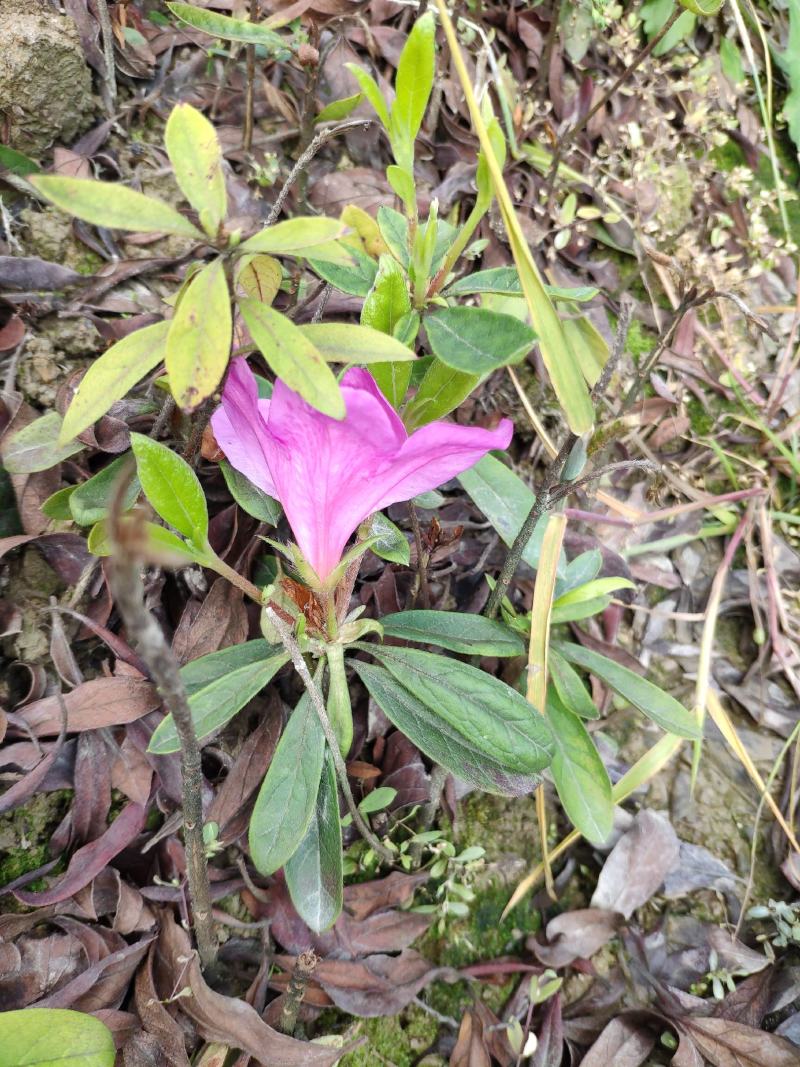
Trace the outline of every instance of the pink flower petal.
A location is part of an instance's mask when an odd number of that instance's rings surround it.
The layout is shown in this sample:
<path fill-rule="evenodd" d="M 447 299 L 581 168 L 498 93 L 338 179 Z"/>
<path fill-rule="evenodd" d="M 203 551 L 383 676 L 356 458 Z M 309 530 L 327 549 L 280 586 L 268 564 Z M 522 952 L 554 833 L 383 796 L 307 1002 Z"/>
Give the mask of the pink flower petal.
<path fill-rule="evenodd" d="M 231 466 L 242 473 L 254 484 L 273 497 L 277 497 L 277 491 L 270 472 L 267 449 L 269 437 L 266 425 L 269 407 L 269 401 L 259 401 L 256 381 L 245 359 L 237 358 L 232 361 L 223 393 L 222 405 L 210 418 L 215 438 Z"/>

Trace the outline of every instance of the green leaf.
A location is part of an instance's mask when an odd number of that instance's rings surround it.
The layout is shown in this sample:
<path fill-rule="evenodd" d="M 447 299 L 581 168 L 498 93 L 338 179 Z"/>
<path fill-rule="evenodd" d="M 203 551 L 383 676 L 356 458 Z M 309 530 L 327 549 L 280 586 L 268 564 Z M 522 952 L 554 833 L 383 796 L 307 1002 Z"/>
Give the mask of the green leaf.
<path fill-rule="evenodd" d="M 208 515 L 205 497 L 198 479 L 191 467 L 178 455 L 162 444 L 142 434 L 131 433 L 131 442 L 137 465 L 138 477 L 145 495 L 159 516 L 200 548 L 205 544 L 208 531 Z"/>
<path fill-rule="evenodd" d="M 560 597 L 567 592 L 596 578 L 602 566 L 603 556 L 599 549 L 591 549 L 580 554 L 569 563 L 563 578 L 556 584 L 556 596 Z"/>
<path fill-rule="evenodd" d="M 700 16 L 707 17 L 713 17 L 717 15 L 722 8 L 724 0 L 679 0 L 680 4 L 688 11 Z"/>
<path fill-rule="evenodd" d="M 602 655 L 576 644 L 557 642 L 554 647 L 565 659 L 591 672 L 622 696 L 663 729 L 678 736 L 694 740 L 702 738 L 702 733 L 693 716 L 673 697 L 649 681 Z"/>
<path fill-rule="evenodd" d="M 248 514 L 259 520 L 273 526 L 277 526 L 281 513 L 281 507 L 278 501 L 273 498 L 251 482 L 245 475 L 235 469 L 226 461 L 220 461 L 220 466 L 228 489 L 236 503 Z"/>
<path fill-rule="evenodd" d="M 400 529 L 382 512 L 376 512 L 372 517 L 368 533 L 369 536 L 377 536 L 377 540 L 371 545 L 371 551 L 386 561 L 407 565 L 410 561 L 410 547 L 407 539 Z"/>
<path fill-rule="evenodd" d="M 134 331 L 114 344 L 91 365 L 82 379 L 65 415 L 59 442 L 67 441 L 81 433 L 105 414 L 115 402 L 123 398 L 141 378 L 153 371 L 165 358 L 167 336 L 170 326 L 170 322 L 160 322 Z"/>
<path fill-rule="evenodd" d="M 93 525 L 107 517 L 109 508 L 115 489 L 117 480 L 124 469 L 130 464 L 131 457 L 129 452 L 114 460 L 87 481 L 74 488 L 69 498 L 68 506 L 72 517 L 77 524 L 85 526 Z M 126 511 L 134 505 L 141 489 L 138 478 L 134 476 L 127 487 L 122 503 L 122 510 Z"/>
<path fill-rule="evenodd" d="M 487 455 L 471 468 L 458 476 L 461 484 L 501 537 L 506 545 L 511 546 L 532 507 L 535 499 L 534 494 L 516 474 L 493 456 Z M 539 554 L 548 517 L 545 513 L 537 523 L 522 557 L 534 569 L 538 566 Z M 566 566 L 563 553 L 558 572 L 562 576 Z"/>
<path fill-rule="evenodd" d="M 609 354 L 608 344 L 588 317 L 582 316 L 577 318 L 568 318 L 562 323 L 566 339 L 575 355 L 585 381 L 592 387 L 598 380 Z"/>
<path fill-rule="evenodd" d="M 599 846 L 607 840 L 612 832 L 614 807 L 610 780 L 605 767 L 589 734 L 580 719 L 563 705 L 555 693 L 550 692 L 547 702 L 547 717 L 552 729 L 555 751 L 550 769 L 561 802 L 572 824 L 590 842 Z"/>
<path fill-rule="evenodd" d="M 20 152 L 5 145 L 0 145 L 0 169 L 23 178 L 40 172 L 41 168 L 36 162 Z"/>
<path fill-rule="evenodd" d="M 365 97 L 362 91 L 354 94 L 331 102 L 327 105 L 319 112 L 314 120 L 316 124 L 332 121 L 340 121 L 350 115 Z"/>
<path fill-rule="evenodd" d="M 274 373 L 316 409 L 333 418 L 340 419 L 345 415 L 344 402 L 336 378 L 320 353 L 304 333 L 284 315 L 249 297 L 239 301 L 240 310 L 256 344 Z"/>
<path fill-rule="evenodd" d="M 603 596 L 619 589 L 635 589 L 635 584 L 627 578 L 615 576 L 616 577 L 599 578 L 586 582 L 562 594 L 554 602 L 554 607 L 584 602 L 597 597 Z"/>
<path fill-rule="evenodd" d="M 410 264 L 409 249 L 409 237 L 408 220 L 399 211 L 382 204 L 378 209 L 377 216 L 377 222 L 382 238 L 394 257 L 406 270 Z"/>
<path fill-rule="evenodd" d="M 551 678 L 558 696 L 567 709 L 584 719 L 591 720 L 599 718 L 599 712 L 577 671 L 551 646 L 549 650 L 548 665 Z"/>
<path fill-rule="evenodd" d="M 480 375 L 466 373 L 448 366 L 435 357 L 430 366 L 426 372 L 414 397 L 405 408 L 404 421 L 409 432 L 444 416 L 459 406 L 473 390 L 480 380 Z"/>
<path fill-rule="evenodd" d="M 192 224 L 168 204 L 116 183 L 53 175 L 39 175 L 28 178 L 32 185 L 51 202 L 67 213 L 90 223 L 108 228 L 139 232 L 169 232 L 197 239 L 203 235 Z"/>
<path fill-rule="evenodd" d="M 548 765 L 553 744 L 547 726 L 518 692 L 487 673 L 459 661 L 412 649 L 370 645 L 363 647 L 407 689 L 479 749 L 511 771 L 531 775 Z"/>
<path fill-rule="evenodd" d="M 40 509 L 45 516 L 56 521 L 73 521 L 73 517 L 69 505 L 69 499 L 79 486 L 75 485 L 69 485 L 55 492 L 43 502 Z"/>
<path fill-rule="evenodd" d="M 330 322 L 299 325 L 300 332 L 315 346 L 327 362 L 353 364 L 371 364 L 381 362 L 407 362 L 416 360 L 415 353 L 404 344 L 392 337 L 369 326 Z"/>
<path fill-rule="evenodd" d="M 384 668 L 356 660 L 353 666 L 374 700 L 394 725 L 431 759 L 459 778 L 487 792 L 498 795 L 521 796 L 533 791 L 540 781 L 540 777 L 520 775 L 508 769 L 495 759 L 486 755 L 485 748 L 462 734 L 399 682 Z"/>
<path fill-rule="evenodd" d="M 388 131 L 390 127 L 390 119 L 388 107 L 382 92 L 374 78 L 364 69 L 353 63 L 349 63 L 344 66 L 354 76 L 363 94 L 372 106 L 385 129 Z"/>
<path fill-rule="evenodd" d="M 168 2 L 167 6 L 178 19 L 194 28 L 220 39 L 262 46 L 272 55 L 281 55 L 288 52 L 288 42 L 274 31 L 263 25 L 245 20 L 237 19 L 181 2 Z"/>
<path fill-rule="evenodd" d="M 236 261 L 235 288 L 236 292 L 270 306 L 279 290 L 283 277 L 283 273 L 279 261 L 266 254 L 244 255 Z"/>
<path fill-rule="evenodd" d="M 412 308 L 406 276 L 398 262 L 391 255 L 385 254 L 379 258 L 379 269 L 372 289 L 365 299 L 361 314 L 361 324 L 368 326 L 388 335 L 392 335 L 397 324 Z"/>
<path fill-rule="evenodd" d="M 104 1023 L 83 1011 L 34 1007 L 21 1010 L 6 1011 L 0 1015 L 0 1067 L 113 1067 L 116 1055 L 113 1035 Z"/>
<path fill-rule="evenodd" d="M 405 398 L 410 382 L 414 363 L 393 362 L 389 363 L 377 363 L 372 365 L 371 372 L 376 384 L 392 406 L 397 410 L 401 407 Z"/>
<path fill-rule="evenodd" d="M 393 139 L 399 138 L 411 145 L 416 139 L 430 98 L 435 72 L 435 43 L 436 25 L 432 11 L 427 13 L 417 20 L 410 33 L 400 55 L 395 82 L 395 100 L 392 108 L 389 128 Z"/>
<path fill-rule="evenodd" d="M 525 654 L 525 645 L 519 636 L 499 622 L 474 614 L 456 612 L 425 610 L 411 610 L 388 615 L 381 618 L 385 636 L 434 645 L 455 652 L 470 655 L 507 657 Z"/>
<path fill-rule="evenodd" d="M 184 665 L 179 672 L 189 697 L 193 696 L 213 683 L 245 667 L 265 661 L 280 650 L 280 646 L 274 646 L 260 638 L 226 648 L 197 658 Z"/>
<path fill-rule="evenodd" d="M 192 278 L 179 303 L 170 324 L 166 342 L 165 360 L 171 391 L 177 403 L 183 410 L 193 411 L 214 392 L 221 380 L 228 363 L 232 333 L 232 320 L 229 293 L 222 259 L 217 258 L 207 265 Z"/>
<path fill-rule="evenodd" d="M 62 418 L 57 412 L 52 411 L 25 426 L 3 442 L 2 451 L 2 460 L 4 468 L 11 474 L 27 474 L 47 470 L 55 466 L 61 461 L 82 450 L 84 446 L 78 441 L 70 438 L 62 443 Z"/>
<path fill-rule="evenodd" d="M 374 284 L 378 268 L 377 263 L 368 255 L 354 246 L 346 246 L 349 263 L 335 263 L 318 259 L 312 254 L 307 261 L 309 266 L 317 275 L 340 291 L 365 298 Z"/>
<path fill-rule="evenodd" d="M 166 149 L 179 187 L 190 204 L 197 212 L 204 229 L 210 237 L 215 238 L 226 215 L 227 199 L 221 148 L 213 125 L 200 111 L 185 102 L 173 108 L 166 124 L 164 136 Z"/>
<path fill-rule="evenodd" d="M 262 642 L 247 642 L 246 644 L 202 657 L 182 669 L 181 674 L 188 689 L 186 670 L 196 664 L 200 665 L 188 677 L 197 677 L 201 669 L 209 679 L 206 684 L 193 684 L 189 704 L 198 739 L 202 740 L 225 725 L 270 682 L 279 669 L 288 662 L 288 655 L 281 646 L 268 646 L 261 648 Z M 160 755 L 180 751 L 180 742 L 173 718 L 170 713 L 162 721 L 153 734 L 147 751 Z M 259 656 L 248 663 L 226 654 L 241 648 L 246 649 L 255 656 L 255 650 L 249 650 L 249 645 L 258 645 Z M 202 660 L 209 660 L 218 657 L 213 664 L 202 664 Z M 223 669 L 225 673 L 215 673 Z"/>
<path fill-rule="evenodd" d="M 325 750 L 325 739 L 317 714 L 306 692 L 290 717 L 281 737 L 258 795 L 249 828 L 249 847 L 254 864 L 261 874 L 268 875 L 285 865 L 304 838 L 315 812 Z"/>
<path fill-rule="evenodd" d="M 484 375 L 501 366 L 521 361 L 531 349 L 535 341 L 535 334 L 527 325 L 510 315 L 475 307 L 450 307 L 426 316 L 424 322 L 429 344 L 435 356 L 446 365 L 467 374 Z"/>
<path fill-rule="evenodd" d="M 551 625 L 558 625 L 588 618 L 603 611 L 609 606 L 610 599 L 607 595 L 567 604 L 558 607 L 553 606 L 551 614 Z"/>
<path fill-rule="evenodd" d="M 244 242 L 239 247 L 241 252 L 267 253 L 273 255 L 304 256 L 317 246 L 325 245 L 341 237 L 346 229 L 342 221 L 319 216 L 292 218 L 267 227 Z"/>
<path fill-rule="evenodd" d="M 416 203 L 416 188 L 414 180 L 413 171 L 397 165 L 389 165 L 386 170 L 386 177 L 393 191 L 408 209 Z"/>
<path fill-rule="evenodd" d="M 205 556 L 183 541 L 168 529 L 155 523 L 148 521 L 137 527 L 137 547 L 143 558 L 160 566 L 167 567 L 173 566 L 178 567 L 205 561 Z M 111 555 L 112 548 L 104 520 L 92 526 L 87 538 L 87 548 L 94 556 L 103 557 Z"/>
<path fill-rule="evenodd" d="M 309 928 L 319 934 L 331 927 L 341 913 L 343 901 L 343 871 L 342 838 L 335 770 L 330 753 L 327 749 L 313 816 L 307 830 L 297 849 L 285 864 L 286 884 L 295 909 Z"/>
<path fill-rule="evenodd" d="M 359 802 L 358 807 L 359 811 L 363 814 L 369 814 L 385 809 L 393 802 L 397 795 L 397 790 L 391 787 L 383 787 L 372 790 L 364 799 Z"/>
<path fill-rule="evenodd" d="M 516 267 L 515 266 L 486 269 L 468 274 L 458 279 L 449 286 L 444 293 L 448 297 L 483 293 L 522 296 L 523 292 Z"/>
<path fill-rule="evenodd" d="M 674 0 L 647 0 L 641 6 L 641 17 L 646 36 L 650 39 L 662 28 L 673 11 L 674 5 Z M 653 54 L 657 56 L 664 55 L 686 38 L 693 32 L 696 24 L 696 17 L 694 13 L 688 10 L 684 10 L 678 19 L 656 47 Z"/>

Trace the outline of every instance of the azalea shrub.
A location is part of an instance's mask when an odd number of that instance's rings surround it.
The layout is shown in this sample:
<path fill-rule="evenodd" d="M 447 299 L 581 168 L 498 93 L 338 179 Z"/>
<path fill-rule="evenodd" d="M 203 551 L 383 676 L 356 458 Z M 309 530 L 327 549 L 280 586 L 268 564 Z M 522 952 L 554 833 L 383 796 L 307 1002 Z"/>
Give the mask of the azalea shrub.
<path fill-rule="evenodd" d="M 146 377 L 152 380 L 204 437 L 204 457 L 218 465 L 233 501 L 260 524 L 265 556 L 255 577 L 237 571 L 211 547 L 208 501 L 192 465 L 153 435 L 131 432 L 131 450 L 80 484 L 60 489 L 43 505 L 46 516 L 83 526 L 96 556 L 110 555 L 109 512 L 135 533 L 139 557 L 160 567 L 200 566 L 238 585 L 260 608 L 262 637 L 200 657 L 181 668 L 197 736 L 207 742 L 291 663 L 305 681 L 305 693 L 288 718 L 258 793 L 249 828 L 250 855 L 262 875 L 283 869 L 294 905 L 312 930 L 329 928 L 341 910 L 345 866 L 339 796 L 342 760 L 356 758 L 351 697 L 357 682 L 386 717 L 434 764 L 476 789 L 509 796 L 528 795 L 550 774 L 565 810 L 579 832 L 598 845 L 611 833 L 615 791 L 585 723 L 600 716 L 584 680 L 592 675 L 671 735 L 698 739 L 696 718 L 653 683 L 571 639 L 568 625 L 603 611 L 630 580 L 601 574 L 602 556 L 595 548 L 567 561 L 562 546 L 565 515 L 543 515 L 521 558 L 539 573 L 531 612 L 503 597 L 499 618 L 416 608 L 374 619 L 352 604 L 360 561 L 368 550 L 396 567 L 410 565 L 409 540 L 384 512 L 395 503 L 419 501 L 435 509 L 438 489 L 455 478 L 506 544 L 511 545 L 535 503 L 532 491 L 511 467 L 512 422 L 504 417 L 487 426 L 458 424 L 447 417 L 498 368 L 524 360 L 537 344 L 565 422 L 579 440 L 577 478 L 595 420 L 590 393 L 609 351 L 579 306 L 597 290 L 550 288 L 538 275 L 502 179 L 507 143 L 486 97 L 479 105 L 467 94 L 481 149 L 476 168 L 474 204 L 464 219 L 439 217 L 436 201 L 421 213 L 414 166 L 415 143 L 432 93 L 437 25 L 429 12 L 412 29 L 400 58 L 391 105 L 367 70 L 352 68 L 361 92 L 326 110 L 338 120 L 366 97 L 394 158 L 386 173 L 399 207 L 381 206 L 375 218 L 349 204 L 337 219 L 300 215 L 242 234 L 230 212 L 220 145 L 211 122 L 188 104 L 177 106 L 166 124 L 165 145 L 185 206 L 181 209 L 118 184 L 50 175 L 30 178 L 40 194 L 59 208 L 97 226 L 185 238 L 188 262 L 181 286 L 165 302 L 163 319 L 123 336 L 89 367 L 62 416 L 51 412 L 18 433 L 5 454 L 11 473 L 34 473 L 80 451 L 92 426 Z M 301 276 L 305 292 L 320 281 L 361 300 L 360 322 L 294 322 L 284 297 Z M 225 39 L 285 49 L 288 39 L 262 27 L 176 3 L 168 5 L 182 21 Z M 484 245 L 473 238 L 496 197 L 515 259 L 513 265 L 473 271 Z M 150 752 L 157 756 L 180 751 L 179 732 L 168 714 L 151 737 Z M 407 843 L 384 833 L 381 845 L 406 869 L 415 862 Z M 364 819 L 394 798 L 384 787 L 361 803 Z M 209 853 L 224 845 L 211 823 L 205 833 Z M 358 862 L 378 864 L 376 850 L 361 843 Z M 504 681 L 480 664 L 508 660 Z M 143 518 L 143 497 L 154 513 Z"/>

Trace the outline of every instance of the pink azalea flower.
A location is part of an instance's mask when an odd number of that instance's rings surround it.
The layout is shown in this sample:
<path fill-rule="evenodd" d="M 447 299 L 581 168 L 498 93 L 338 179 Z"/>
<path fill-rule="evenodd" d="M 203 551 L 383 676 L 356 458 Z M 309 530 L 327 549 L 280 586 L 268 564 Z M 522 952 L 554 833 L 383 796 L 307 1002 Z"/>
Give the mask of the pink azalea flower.
<path fill-rule="evenodd" d="M 475 464 L 491 449 L 506 449 L 512 437 L 513 423 L 505 418 L 494 431 L 441 421 L 434 422 L 410 434 L 367 370 L 351 368 L 340 382 L 347 415 L 340 421 L 318 412 L 278 379 L 271 400 L 258 399 L 256 380 L 244 358 L 233 359 L 221 402 L 211 421 L 216 439 L 231 465 L 282 505 L 301 552 L 323 582 L 339 563 L 345 545 L 358 526 L 375 511 L 433 489 Z"/>

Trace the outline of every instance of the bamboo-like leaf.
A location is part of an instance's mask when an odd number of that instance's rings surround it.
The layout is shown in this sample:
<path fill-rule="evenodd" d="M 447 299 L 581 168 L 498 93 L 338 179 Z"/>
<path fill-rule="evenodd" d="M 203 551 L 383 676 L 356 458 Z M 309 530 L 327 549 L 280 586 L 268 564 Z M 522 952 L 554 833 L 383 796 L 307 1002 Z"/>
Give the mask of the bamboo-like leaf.
<path fill-rule="evenodd" d="M 322 216 L 304 217 L 298 216 L 265 228 L 245 241 L 240 247 L 241 251 L 247 253 L 264 253 L 272 255 L 304 256 L 311 250 L 317 249 L 318 255 L 320 247 L 335 241 L 345 233 L 346 227 L 340 220 L 327 218 Z"/>
<path fill-rule="evenodd" d="M 533 325 L 539 338 L 539 347 L 555 391 L 572 431 L 580 436 L 591 428 L 594 420 L 593 407 L 577 360 L 567 341 L 561 322 L 550 300 L 525 238 L 478 106 L 450 16 L 443 0 L 436 1 L 456 69 L 467 101 L 472 121 L 491 175 L 495 193 L 529 309 Z"/>
<path fill-rule="evenodd" d="M 417 358 L 413 351 L 394 337 L 368 326 L 334 322 L 299 325 L 300 332 L 309 339 L 326 361 L 334 363 L 359 364 L 370 364 L 382 362 L 412 362 Z"/>
<path fill-rule="evenodd" d="M 289 52 L 288 41 L 264 25 L 246 20 L 237 19 L 190 4 L 181 2 L 168 2 L 167 7 L 183 22 L 214 37 L 230 41 L 262 46 L 272 55 Z"/>

